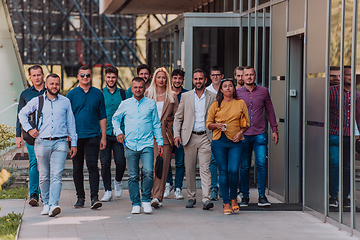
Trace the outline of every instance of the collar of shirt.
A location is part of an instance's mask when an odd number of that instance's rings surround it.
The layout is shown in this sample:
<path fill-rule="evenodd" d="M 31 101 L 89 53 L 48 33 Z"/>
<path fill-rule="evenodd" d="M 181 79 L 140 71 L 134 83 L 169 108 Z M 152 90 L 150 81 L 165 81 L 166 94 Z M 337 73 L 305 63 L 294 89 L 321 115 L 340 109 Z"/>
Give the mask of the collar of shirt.
<path fill-rule="evenodd" d="M 214 93 L 217 94 L 217 92 L 214 88 L 212 83 L 211 86 L 210 84 L 207 88 L 206 86 L 206 90 L 210 90 L 209 91 Z"/>
<path fill-rule="evenodd" d="M 241 89 L 248 92 L 252 92 L 256 90 L 258 87 L 258 86 L 256 83 L 255 86 L 251 91 L 249 90 L 244 86 L 239 89 L 240 91 Z"/>
<path fill-rule="evenodd" d="M 103 91 L 105 91 L 109 93 L 110 94 L 114 94 L 120 89 L 117 87 L 116 86 L 114 92 L 110 92 L 109 88 L 107 86 L 103 88 Z"/>
<path fill-rule="evenodd" d="M 196 92 L 195 88 L 192 90 L 194 91 L 195 99 L 201 100 L 201 99 L 205 98 L 205 94 L 207 90 L 206 91 L 206 87 L 201 97 L 199 98 Z"/>

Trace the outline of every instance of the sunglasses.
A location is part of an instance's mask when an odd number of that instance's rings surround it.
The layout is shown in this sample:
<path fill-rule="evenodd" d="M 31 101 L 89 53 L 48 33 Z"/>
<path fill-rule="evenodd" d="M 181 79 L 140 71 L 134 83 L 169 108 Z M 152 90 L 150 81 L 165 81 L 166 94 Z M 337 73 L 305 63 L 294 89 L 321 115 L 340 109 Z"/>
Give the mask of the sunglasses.
<path fill-rule="evenodd" d="M 80 74 L 80 77 L 83 78 L 86 76 L 88 78 L 92 77 L 91 76 L 91 74 L 85 74 L 84 73 Z"/>

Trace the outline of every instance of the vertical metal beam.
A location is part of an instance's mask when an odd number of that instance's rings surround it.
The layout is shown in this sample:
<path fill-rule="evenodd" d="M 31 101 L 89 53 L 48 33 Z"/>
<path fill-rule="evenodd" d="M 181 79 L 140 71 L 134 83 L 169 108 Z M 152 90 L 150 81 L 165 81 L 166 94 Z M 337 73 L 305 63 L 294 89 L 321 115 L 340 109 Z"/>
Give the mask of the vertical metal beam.
<path fill-rule="evenodd" d="M 351 124 L 350 141 L 350 183 L 351 213 L 351 233 L 353 236 L 353 231 L 356 226 L 356 216 L 355 193 L 355 129 L 356 107 L 356 76 L 357 44 L 357 25 L 358 15 L 357 17 L 358 11 L 358 0 L 354 0 L 353 5 L 352 40 L 351 68 L 351 118 L 350 116 L 351 121 L 350 126 Z"/>
<path fill-rule="evenodd" d="M 258 68 L 258 35 L 258 11 L 257 13 L 258 0 L 255 0 L 255 23 L 254 46 L 254 67 L 256 72 L 259 73 Z M 258 83 L 258 78 L 256 78 L 256 83 Z M 263 81 L 263 75 L 261 80 Z"/>
<path fill-rule="evenodd" d="M 285 144 L 285 167 L 285 194 L 284 198 L 287 203 L 289 200 L 289 145 L 288 147 L 289 139 L 289 100 L 290 80 L 289 73 L 290 69 L 289 65 L 290 61 L 290 40 L 287 36 L 286 41 L 286 51 L 285 84 L 285 127 L 284 125 L 285 131 L 284 129 L 285 134 L 284 138 Z M 286 23 L 285 32 L 287 33 L 289 29 L 289 1 L 286 1 Z"/>
<path fill-rule="evenodd" d="M 251 5 L 251 0 L 248 0 L 248 35 L 247 52 L 247 65 L 251 65 L 251 15 L 250 11 Z"/>
<path fill-rule="evenodd" d="M 269 79 L 266 79 L 266 70 L 265 66 L 266 62 L 265 60 L 266 54 L 266 8 L 263 8 L 263 13 L 262 18 L 263 16 L 262 26 L 263 24 L 262 32 L 263 36 L 262 37 L 262 77 L 263 81 L 262 82 L 262 86 L 266 86 L 266 81 Z"/>
<path fill-rule="evenodd" d="M 343 221 L 343 185 L 343 130 L 343 123 L 344 119 L 343 115 L 344 109 L 343 102 L 344 104 L 344 93 L 343 89 L 344 85 L 344 46 L 345 24 L 345 0 L 342 0 L 341 28 L 340 59 L 340 88 L 339 119 L 339 191 L 338 195 L 339 203 L 339 227 L 341 230 L 341 224 Z"/>
<path fill-rule="evenodd" d="M 243 66 L 242 56 L 243 54 L 243 28 L 242 24 L 243 22 L 243 17 L 240 16 L 242 15 L 238 16 L 240 17 L 239 36 L 239 65 L 242 66 Z M 239 13 L 240 15 L 242 13 L 243 9 L 243 0 L 240 0 L 240 4 L 239 9 L 240 7 Z M 235 1 L 237 0 L 233 0 Z"/>
<path fill-rule="evenodd" d="M 329 104 L 330 76 L 330 57 L 331 35 L 331 10 L 332 0 L 327 0 L 327 21 L 326 26 L 327 30 L 326 41 L 326 48 L 325 71 L 326 75 L 325 88 L 325 111 L 324 134 L 324 168 L 325 172 L 324 177 L 324 187 L 325 193 L 324 195 L 325 223 L 329 214 L 328 200 L 329 188 Z"/>
<path fill-rule="evenodd" d="M 269 74 L 269 80 L 268 78 L 269 84 L 269 93 L 271 97 L 271 90 L 272 80 L 271 82 L 272 76 L 272 60 L 271 62 L 272 54 L 272 15 L 273 7 L 271 4 L 270 9 L 270 20 L 269 18 L 270 26 L 269 47 L 269 69 L 268 68 Z M 268 186 L 271 187 L 271 171 L 268 171 Z M 268 155 L 271 156 L 272 152 L 271 147 L 269 147 L 268 150 Z M 271 139 L 272 135 L 271 131 L 268 131 L 268 139 Z M 268 169 L 272 169 L 271 168 L 272 161 L 268 161 Z M 270 130 L 270 123 L 268 123 L 268 127 Z M 271 189 L 269 189 L 267 190 L 269 191 Z"/>

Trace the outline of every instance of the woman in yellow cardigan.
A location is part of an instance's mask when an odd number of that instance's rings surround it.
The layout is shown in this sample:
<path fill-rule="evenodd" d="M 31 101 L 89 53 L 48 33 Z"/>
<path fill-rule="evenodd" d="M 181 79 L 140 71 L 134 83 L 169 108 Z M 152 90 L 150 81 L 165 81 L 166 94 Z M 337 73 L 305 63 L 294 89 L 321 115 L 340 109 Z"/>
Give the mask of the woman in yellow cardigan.
<path fill-rule="evenodd" d="M 213 137 L 211 145 L 212 152 L 216 160 L 219 171 L 219 182 L 223 200 L 224 214 L 230 214 L 239 211 L 239 207 L 236 200 L 237 194 L 237 186 L 239 178 L 239 169 L 241 157 L 243 134 L 250 126 L 250 122 L 248 116 L 248 111 L 245 102 L 242 100 L 237 98 L 235 86 L 232 79 L 223 79 L 220 84 L 219 90 L 217 94 L 217 100 L 210 106 L 206 123 L 206 127 L 211 130 L 213 130 Z"/>

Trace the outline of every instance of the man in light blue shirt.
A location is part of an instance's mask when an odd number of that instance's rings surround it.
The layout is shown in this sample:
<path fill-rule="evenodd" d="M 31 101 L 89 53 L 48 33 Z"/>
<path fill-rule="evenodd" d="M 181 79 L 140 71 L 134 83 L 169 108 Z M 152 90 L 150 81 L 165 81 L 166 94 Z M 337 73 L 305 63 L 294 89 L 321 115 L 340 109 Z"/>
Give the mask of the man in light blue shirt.
<path fill-rule="evenodd" d="M 139 159 L 141 159 L 143 168 L 142 201 L 142 208 L 145 213 L 151 213 L 152 209 L 150 203 L 151 192 L 153 185 L 154 148 L 154 140 L 153 135 L 155 136 L 158 146 L 158 153 L 162 155 L 163 149 L 163 140 L 160 126 L 161 126 L 155 101 L 144 97 L 145 87 L 145 82 L 143 78 L 135 77 L 132 81 L 132 89 L 133 97 L 126 100 L 121 103 L 118 109 L 113 116 L 112 122 L 117 140 L 121 143 L 125 143 L 125 156 L 127 161 L 129 176 L 128 182 L 130 198 L 133 206 L 132 211 L 133 214 L 140 214 L 140 202 L 141 204 L 139 189 Z M 125 134 L 120 128 L 120 123 L 124 119 L 125 129 Z"/>
<path fill-rule="evenodd" d="M 77 151 L 77 137 L 74 117 L 69 99 L 63 96 L 59 95 L 60 85 L 60 77 L 56 74 L 49 74 L 46 79 L 46 91 L 43 95 L 44 101 L 41 116 L 39 120 L 38 129 L 34 129 L 28 122 L 28 116 L 33 112 L 38 110 L 39 106 L 39 97 L 36 97 L 29 101 L 26 106 L 21 109 L 18 116 L 24 130 L 35 138 L 35 152 L 38 160 L 39 176 L 39 180 L 43 203 L 43 210 L 41 214 L 53 217 L 60 213 L 61 209 L 58 205 L 62 184 L 62 174 L 67 154 L 67 135 L 69 135 L 71 142 L 71 149 L 70 153 L 73 158 Z"/>

